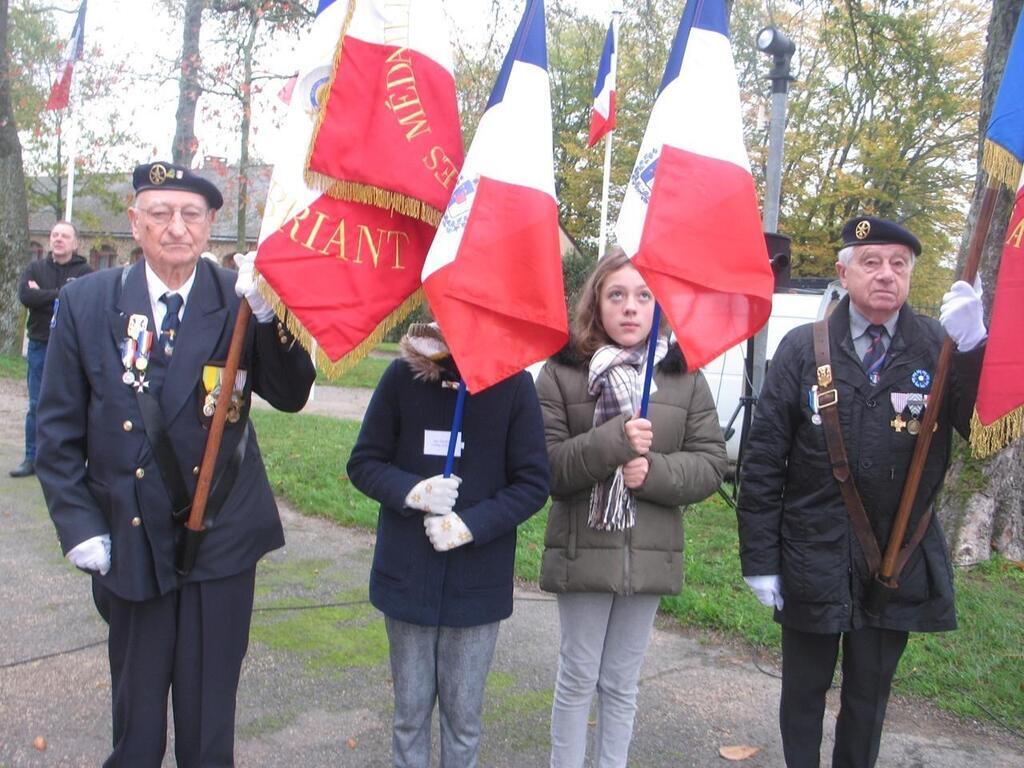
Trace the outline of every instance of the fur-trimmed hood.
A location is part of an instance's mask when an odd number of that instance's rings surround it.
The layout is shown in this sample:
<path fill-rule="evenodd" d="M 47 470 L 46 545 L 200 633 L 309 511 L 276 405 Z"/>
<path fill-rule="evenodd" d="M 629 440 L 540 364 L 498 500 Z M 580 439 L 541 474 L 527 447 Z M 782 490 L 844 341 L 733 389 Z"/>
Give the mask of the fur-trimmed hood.
<path fill-rule="evenodd" d="M 670 374 L 680 374 L 688 371 L 685 358 L 677 342 L 672 342 L 669 346 L 666 356 L 656 365 L 657 370 Z M 550 358 L 553 362 L 575 368 L 585 368 L 589 366 L 590 359 L 580 354 L 574 339 L 571 340 L 557 353 Z"/>
<path fill-rule="evenodd" d="M 408 364 L 413 373 L 415 379 L 430 382 L 459 381 L 460 375 L 437 323 L 415 323 L 410 325 L 409 329 L 399 342 L 401 358 Z"/>

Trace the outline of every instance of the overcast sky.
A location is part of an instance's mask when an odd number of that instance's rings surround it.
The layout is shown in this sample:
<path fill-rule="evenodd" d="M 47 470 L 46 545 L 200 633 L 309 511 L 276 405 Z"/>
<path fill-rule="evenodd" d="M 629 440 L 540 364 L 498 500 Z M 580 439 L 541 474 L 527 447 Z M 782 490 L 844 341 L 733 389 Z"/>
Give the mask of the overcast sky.
<path fill-rule="evenodd" d="M 86 22 L 86 40 L 87 50 L 99 45 L 103 57 L 118 57 L 132 62 L 133 69 L 142 73 L 154 73 L 155 53 L 172 59 L 181 47 L 181 28 L 161 8 L 161 3 L 138 0 L 93 0 L 89 3 Z M 169 158 L 178 96 L 177 82 L 169 82 L 161 86 L 147 82 L 116 96 L 122 103 L 132 105 L 131 124 L 147 155 Z M 452 36 L 464 41 L 485 41 L 489 35 L 491 3 L 486 0 L 441 0 L 453 22 Z M 281 83 L 267 84 L 254 105 L 254 134 L 250 145 L 253 156 L 263 159 L 271 157 L 276 119 L 271 112 Z M 234 161 L 238 157 L 237 137 L 216 126 L 213 120 L 202 113 L 202 105 L 212 106 L 208 96 L 201 98 L 196 130 L 201 143 L 198 155 L 225 156 Z M 578 0 L 588 13 L 606 16 L 620 0 Z M 82 120 L 96 119 L 96 112 L 111 108 L 108 104 L 83 104 L 77 111 Z M 69 37 L 75 13 L 55 14 L 61 35 Z M 281 53 L 274 60 L 291 61 L 292 41 L 281 41 Z M 526 0 L 506 0 L 510 11 L 518 15 Z M 77 10 L 77 3 L 66 2 L 65 7 Z M 315 6 L 315 0 L 303 0 L 308 7 Z M 513 29 L 506 32 L 510 41 Z M 281 66 L 281 71 L 288 71 L 289 67 Z"/>

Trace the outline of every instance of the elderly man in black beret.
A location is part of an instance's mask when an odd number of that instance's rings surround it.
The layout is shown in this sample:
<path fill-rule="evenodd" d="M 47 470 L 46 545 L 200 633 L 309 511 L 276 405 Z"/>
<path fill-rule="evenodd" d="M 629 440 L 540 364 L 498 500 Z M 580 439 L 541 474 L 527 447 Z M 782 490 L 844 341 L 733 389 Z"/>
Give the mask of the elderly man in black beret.
<path fill-rule="evenodd" d="M 166 743 L 168 690 L 173 704 L 176 763 L 182 767 L 233 766 L 235 694 L 248 640 L 256 563 L 264 553 L 283 545 L 283 531 L 248 414 L 252 391 L 283 411 L 302 409 L 316 373 L 309 357 L 281 325 L 255 288 L 253 254 L 236 256 L 238 275 L 202 258 L 222 196 L 213 183 L 185 168 L 161 161 L 135 168 L 135 200 L 127 215 L 144 258 L 131 267 L 106 270 L 64 286 L 54 315 L 38 411 L 39 454 L 35 466 L 67 560 L 91 575 L 94 602 L 109 627 L 108 647 L 112 680 L 113 750 L 104 766 L 156 767 L 162 764 Z M 193 567 L 182 569 L 176 555 L 204 451 L 216 394 L 223 385 L 234 390 L 207 510 L 206 529 Z M 250 303 L 255 320 L 248 328 L 239 374 L 233 382 L 220 380 L 241 296 Z"/>
<path fill-rule="evenodd" d="M 818 767 L 826 698 L 841 645 L 843 653 L 841 694 L 832 761 L 834 768 L 868 768 L 875 765 L 891 683 L 910 631 L 931 632 L 956 628 L 951 564 L 941 526 L 931 511 L 949 462 L 952 430 L 968 435 L 987 332 L 982 319 L 981 291 L 959 280 L 943 298 L 939 322 L 915 313 L 906 302 L 916 257 L 922 252 L 918 239 L 899 223 L 861 215 L 845 224 L 836 269 L 847 294 L 827 320 L 790 331 L 779 344 L 760 396 L 742 467 L 738 514 L 742 572 L 749 586 L 782 626 L 783 673 L 779 723 L 788 768 Z M 904 541 L 897 591 L 882 605 L 868 600 L 880 550 L 884 553 L 930 393 L 940 349 L 947 334 L 956 342 L 952 371 Z"/>

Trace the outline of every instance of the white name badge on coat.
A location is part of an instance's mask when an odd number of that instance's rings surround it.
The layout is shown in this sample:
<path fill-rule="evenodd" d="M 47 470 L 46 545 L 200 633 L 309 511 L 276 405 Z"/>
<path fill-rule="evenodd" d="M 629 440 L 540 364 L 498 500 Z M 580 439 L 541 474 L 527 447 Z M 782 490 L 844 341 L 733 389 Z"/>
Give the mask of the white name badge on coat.
<path fill-rule="evenodd" d="M 450 437 L 450 431 L 430 430 L 425 430 L 424 435 L 424 455 L 429 456 L 447 456 Z M 461 431 L 458 435 L 455 450 L 455 457 L 461 457 L 464 444 Z"/>

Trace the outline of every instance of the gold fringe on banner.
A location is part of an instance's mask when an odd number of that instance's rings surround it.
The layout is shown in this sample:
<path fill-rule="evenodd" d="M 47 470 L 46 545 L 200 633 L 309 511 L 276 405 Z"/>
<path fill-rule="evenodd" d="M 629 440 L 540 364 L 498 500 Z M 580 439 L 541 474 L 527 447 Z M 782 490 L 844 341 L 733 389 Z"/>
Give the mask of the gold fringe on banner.
<path fill-rule="evenodd" d="M 399 324 L 425 300 L 422 288 L 418 289 L 386 317 L 378 325 L 359 345 L 337 361 L 333 361 L 324 353 L 322 348 L 294 314 L 290 311 L 266 280 L 260 279 L 258 283 L 258 290 L 271 306 L 277 316 L 308 352 L 315 357 L 314 361 L 318 370 L 323 372 L 329 380 L 336 380 L 356 365 L 381 343 L 384 337 Z"/>
<path fill-rule="evenodd" d="M 397 212 L 411 218 L 420 220 L 435 228 L 439 226 L 442 214 L 438 209 L 411 196 L 374 186 L 355 182 L 338 180 L 307 168 L 304 175 L 307 186 L 321 191 L 337 199 L 371 205 L 388 211 L 393 214 Z"/>
<path fill-rule="evenodd" d="M 982 168 L 988 172 L 991 177 L 1015 193 L 1021 181 L 1022 163 L 1010 152 L 1000 145 L 986 139 L 983 146 Z"/>
<path fill-rule="evenodd" d="M 1020 406 L 994 422 L 986 426 L 980 423 L 976 410 L 972 418 L 970 441 L 973 455 L 977 458 L 985 458 L 998 452 L 1016 440 L 1024 436 L 1024 406 Z"/>

